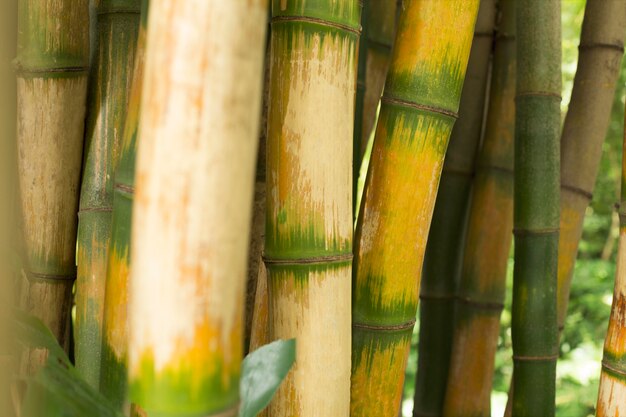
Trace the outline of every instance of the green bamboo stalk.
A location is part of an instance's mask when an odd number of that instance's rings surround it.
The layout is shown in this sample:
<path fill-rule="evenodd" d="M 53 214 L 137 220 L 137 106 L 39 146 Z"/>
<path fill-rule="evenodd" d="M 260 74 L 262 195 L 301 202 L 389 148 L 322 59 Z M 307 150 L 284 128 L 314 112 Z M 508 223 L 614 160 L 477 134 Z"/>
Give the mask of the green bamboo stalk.
<path fill-rule="evenodd" d="M 498 30 L 496 35 L 490 93 L 483 145 L 478 157 L 470 207 L 467 233 L 458 294 L 452 351 L 443 416 L 491 416 L 490 405 L 495 356 L 500 327 L 500 316 L 503 306 L 506 287 L 506 272 L 513 228 L 513 173 L 515 117 L 515 71 L 516 67 L 515 20 L 515 0 L 500 0 Z"/>
<path fill-rule="evenodd" d="M 126 407 L 127 389 L 128 335 L 129 320 L 127 315 L 130 260 L 132 207 L 134 198 L 135 168 L 138 129 L 144 71 L 147 23 L 149 0 L 142 0 L 139 32 L 135 55 L 135 59 L 124 127 L 114 179 L 111 235 L 107 255 L 107 262 L 104 303 L 100 379 L 100 391 L 120 409 Z"/>
<path fill-rule="evenodd" d="M 459 280 L 470 193 L 473 181 L 475 157 L 481 137 L 484 115 L 486 92 L 495 21 L 495 0 L 481 0 L 459 109 L 459 118 L 452 131 L 442 172 L 425 254 L 420 297 L 420 337 L 413 412 L 415 416 L 441 414 L 445 396 L 452 343 L 454 319 L 454 300 Z"/>
<path fill-rule="evenodd" d="M 561 138 L 561 211 L 558 274 L 558 321 L 559 329 L 563 328 L 566 315 L 570 288 L 578 247 L 582 234 L 584 215 L 590 202 L 597 175 L 602 152 L 602 146 L 610 121 L 611 108 L 624 50 L 624 39 L 626 35 L 626 2 L 619 0 L 587 0 L 579 49 L 579 56 L 572 94 Z"/>
<path fill-rule="evenodd" d="M 518 0 L 516 4 L 517 50 L 515 164 L 514 234 L 515 238 L 515 259 L 512 316 L 512 330 L 514 369 L 513 383 L 515 387 L 512 410 L 513 416 L 552 416 L 555 411 L 555 375 L 558 350 L 556 296 L 559 217 L 559 151 L 561 68 L 560 2 L 556 0 Z"/>
<path fill-rule="evenodd" d="M 296 364 L 270 404 L 269 413 L 272 417 L 303 416 L 346 416 L 349 412 L 350 390 L 350 288 L 353 225 L 352 194 L 352 149 L 357 69 L 357 49 L 361 8 L 358 0 L 272 0 L 272 15 L 270 93 L 267 158 L 267 214 L 265 248 L 270 312 L 270 340 L 297 337 Z"/>
<path fill-rule="evenodd" d="M 364 107 L 364 103 L 366 92 L 367 49 L 367 34 L 369 25 L 368 20 L 371 0 L 361 0 L 361 35 L 358 42 L 358 58 L 357 77 L 355 101 L 355 114 L 354 118 L 352 166 L 353 168 L 352 178 L 353 186 L 352 192 L 354 217 L 357 215 L 357 206 L 358 184 L 359 176 L 361 165 L 361 145 L 363 133 Z"/>
<path fill-rule="evenodd" d="M 619 207 L 620 227 L 620 236 L 618 252 L 613 299 L 607 334 L 605 340 L 596 413 L 597 417 L 626 415 L 626 273 L 625 267 L 626 257 L 626 116 L 625 123 L 622 158 L 622 170 L 621 199 Z"/>
<path fill-rule="evenodd" d="M 114 174 L 117 161 L 126 113 L 139 25 L 140 0 L 101 0 L 97 6 L 97 50 L 91 76 L 86 127 L 85 156 L 79 211 L 77 258 L 75 345 L 76 367 L 87 382 L 97 388 L 100 381 L 103 312 L 105 292 L 107 257 L 111 231 Z"/>
<path fill-rule="evenodd" d="M 136 170 L 136 196 L 133 207 L 130 292 L 129 382 L 131 399 L 154 417 L 236 416 L 239 403 L 239 384 L 244 337 L 244 298 L 259 120 L 261 108 L 263 64 L 267 9 L 267 1 L 259 0 L 226 2 L 222 0 L 152 0 L 150 7 Z"/>
<path fill-rule="evenodd" d="M 351 416 L 397 416 L 400 405 L 405 368 L 417 306 L 420 279 L 427 236 L 448 141 L 455 121 L 470 51 L 479 1 L 448 1 L 412 0 L 405 1 L 398 27 L 390 69 L 388 74 L 360 213 L 357 225 L 353 287 L 353 350 L 351 408 Z"/>
<path fill-rule="evenodd" d="M 22 290 L 22 304 L 25 310 L 42 319 L 64 347 L 69 347 L 69 329 L 72 288 L 76 275 L 75 258 L 78 198 L 83 140 L 89 52 L 89 27 L 88 0 L 20 0 L 18 4 L 18 55 L 16 64 L 18 89 L 17 138 L 21 223 L 23 239 L 23 275 L 25 279 Z M 33 351 L 24 362 L 27 369 L 45 360 L 45 353 Z"/>

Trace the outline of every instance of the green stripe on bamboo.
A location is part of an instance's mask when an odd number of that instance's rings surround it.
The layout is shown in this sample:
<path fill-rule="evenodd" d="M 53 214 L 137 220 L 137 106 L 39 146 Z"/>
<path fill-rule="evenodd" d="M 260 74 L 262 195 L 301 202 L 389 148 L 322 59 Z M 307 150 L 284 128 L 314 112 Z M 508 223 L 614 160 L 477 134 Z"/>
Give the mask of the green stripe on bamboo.
<path fill-rule="evenodd" d="M 514 159 L 516 46 L 515 41 L 515 0 L 501 0 L 494 53 L 489 100 L 483 145 L 478 157 L 471 202 L 461 275 L 458 292 L 456 318 L 444 410 L 445 416 L 491 416 L 490 406 L 495 356 L 500 327 L 500 316 L 503 306 L 506 287 L 506 272 L 513 228 L 513 165 Z"/>
<path fill-rule="evenodd" d="M 114 175 L 124 124 L 126 118 L 128 99 L 138 33 L 140 5 L 140 0 L 102 0 L 97 7 L 97 50 L 91 74 L 86 127 L 85 156 L 79 211 L 77 260 L 75 351 L 77 369 L 88 383 L 95 387 L 99 387 L 101 361 L 102 329 L 106 277 L 107 255 L 111 232 Z"/>
<path fill-rule="evenodd" d="M 417 308 L 419 285 L 426 241 L 445 153 L 457 112 L 471 45 L 479 1 L 457 1 L 435 2 L 427 0 L 405 1 L 398 27 L 390 69 L 387 77 L 364 194 L 357 226 L 353 286 L 353 337 L 351 416 L 396 416 L 400 406 L 405 367 Z M 453 26 L 445 23 L 455 21 Z"/>
<path fill-rule="evenodd" d="M 358 0 L 272 0 L 271 61 L 267 156 L 267 198 L 265 253 L 269 293 L 270 339 L 297 338 L 296 364 L 270 404 L 269 413 L 273 416 L 331 416 L 348 415 L 350 396 L 350 310 L 350 287 L 353 225 L 352 194 L 352 157 L 357 67 L 357 53 L 361 7 Z"/>
<path fill-rule="evenodd" d="M 64 347 L 69 347 L 69 327 L 73 284 L 76 274 L 75 259 L 78 199 L 83 140 L 89 54 L 89 18 L 88 0 L 46 0 L 36 1 L 20 0 L 18 4 L 18 56 L 16 62 L 18 96 L 17 115 L 17 145 L 22 238 L 23 242 L 22 259 L 24 282 L 22 286 L 23 309 L 43 320 Z M 45 360 L 45 355 L 32 351 L 31 359 L 26 359 L 25 367 L 36 366 Z"/>
<path fill-rule="evenodd" d="M 579 49 L 579 58 L 570 102 L 561 137 L 561 213 L 558 274 L 558 318 L 559 330 L 563 327 L 566 315 L 570 289 L 578 247 L 582 235 L 584 215 L 590 202 L 597 175 L 602 152 L 602 146 L 610 121 L 611 108 L 624 50 L 624 39 L 626 35 L 626 2 L 619 0 L 589 0 L 586 4 Z"/>
<path fill-rule="evenodd" d="M 420 298 L 420 331 L 417 374 L 415 383 L 414 412 L 416 416 L 427 414 L 441 415 L 445 396 L 452 343 L 454 316 L 454 299 L 460 274 L 470 192 L 473 183 L 475 157 L 481 137 L 483 123 L 486 92 L 495 21 L 495 0 L 482 0 L 480 3 L 468 65 L 459 108 L 459 118 L 452 131 L 439 186 L 424 261 Z"/>
<path fill-rule="evenodd" d="M 617 416 L 626 414 L 626 275 L 626 160 L 626 115 L 625 122 L 622 159 L 621 196 L 619 208 L 620 228 L 620 235 L 613 299 L 607 334 L 605 340 L 596 413 L 597 417 Z"/>
<path fill-rule="evenodd" d="M 227 2 L 220 0 L 152 0 L 150 7 L 136 170 L 136 194 L 133 207 L 130 292 L 129 384 L 131 400 L 139 405 L 152 417 L 237 416 L 244 329 L 244 298 L 259 120 L 261 108 L 263 62 L 267 1 Z"/>
<path fill-rule="evenodd" d="M 512 331 L 514 370 L 513 383 L 515 387 L 512 412 L 513 416 L 552 416 L 555 411 L 555 391 L 556 361 L 558 356 L 557 315 L 556 301 L 559 212 L 559 141 L 560 119 L 561 63 L 560 0 L 518 0 L 516 4 L 517 54 L 515 160 L 515 180 L 514 218 L 515 254 L 512 317 Z"/>
<path fill-rule="evenodd" d="M 127 396 L 128 330 L 129 325 L 127 312 L 130 262 L 132 206 L 134 197 L 135 167 L 138 127 L 142 90 L 148 8 L 149 0 L 142 0 L 141 11 L 141 21 L 136 49 L 133 73 L 128 102 L 127 111 L 115 174 L 113 194 L 113 207 L 111 233 L 108 252 L 105 289 L 105 299 L 103 315 L 102 350 L 100 377 L 100 391 L 116 406 L 121 409 L 128 406 L 126 402 Z"/>

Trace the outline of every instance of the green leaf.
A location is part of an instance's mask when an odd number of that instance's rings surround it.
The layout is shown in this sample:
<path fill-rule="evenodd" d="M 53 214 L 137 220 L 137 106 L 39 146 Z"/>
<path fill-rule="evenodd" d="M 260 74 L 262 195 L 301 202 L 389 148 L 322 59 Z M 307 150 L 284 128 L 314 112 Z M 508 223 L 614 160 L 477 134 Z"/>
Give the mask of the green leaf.
<path fill-rule="evenodd" d="M 248 355 L 243 362 L 242 378 L 240 384 L 242 400 L 239 412 L 239 417 L 254 417 L 264 409 L 270 402 L 273 396 L 295 361 L 296 343 L 295 339 L 276 341 L 262 347 Z"/>
<path fill-rule="evenodd" d="M 14 310 L 14 316 L 15 334 L 17 342 L 21 344 L 24 348 L 32 348 L 30 349 L 43 348 L 48 349 L 49 353 L 49 357 L 55 358 L 63 363 L 67 366 L 71 365 L 70 361 L 65 352 L 61 347 L 52 333 L 43 322 L 36 317 L 19 310 Z"/>

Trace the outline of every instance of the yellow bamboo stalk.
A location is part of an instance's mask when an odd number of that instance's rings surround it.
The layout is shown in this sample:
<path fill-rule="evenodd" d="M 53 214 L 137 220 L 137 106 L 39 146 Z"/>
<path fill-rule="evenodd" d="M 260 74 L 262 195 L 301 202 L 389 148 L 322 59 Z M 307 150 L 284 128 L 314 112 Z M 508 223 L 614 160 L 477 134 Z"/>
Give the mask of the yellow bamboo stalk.
<path fill-rule="evenodd" d="M 239 380 L 243 348 L 243 312 L 248 240 L 250 228 L 254 175 L 262 85 L 263 46 L 267 2 L 260 0 L 243 2 L 215 0 L 153 0 L 150 5 L 145 75 L 140 120 L 135 202 L 133 206 L 129 368 L 130 398 L 152 416 L 236 416 L 239 399 Z"/>

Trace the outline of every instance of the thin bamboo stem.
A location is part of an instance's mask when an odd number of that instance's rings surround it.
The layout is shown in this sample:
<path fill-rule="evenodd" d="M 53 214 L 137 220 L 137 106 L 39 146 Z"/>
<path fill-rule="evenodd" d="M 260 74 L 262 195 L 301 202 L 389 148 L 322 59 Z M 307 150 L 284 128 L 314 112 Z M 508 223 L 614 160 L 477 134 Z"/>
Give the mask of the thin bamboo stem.
<path fill-rule="evenodd" d="M 448 141 L 455 121 L 470 51 L 479 1 L 447 1 L 405 0 L 398 26 L 390 69 L 387 77 L 360 214 L 357 224 L 353 286 L 353 338 L 351 416 L 397 416 L 401 400 L 404 374 L 417 307 L 420 278 L 427 236 Z"/>
<path fill-rule="evenodd" d="M 452 343 L 455 304 L 454 300 L 457 290 L 461 266 L 469 200 L 474 174 L 474 163 L 482 132 L 486 94 L 495 21 L 495 0 L 481 0 L 459 109 L 459 118 L 452 131 L 442 172 L 425 254 L 420 295 L 420 336 L 414 400 L 414 415 L 441 414 L 445 396 Z"/>
<path fill-rule="evenodd" d="M 515 0 L 501 0 L 494 54 L 494 58 L 484 142 L 477 161 L 476 174 L 469 213 L 468 228 L 457 301 L 457 307 L 451 360 L 443 414 L 447 416 L 491 416 L 490 405 L 495 356 L 500 327 L 500 316 L 503 306 L 506 287 L 506 270 L 512 237 L 513 219 L 513 178 L 515 115 L 515 71 L 516 67 L 515 20 Z"/>
<path fill-rule="evenodd" d="M 113 181 L 121 140 L 126 113 L 139 25 L 140 0 L 101 0 L 97 9 L 97 51 L 91 71 L 91 76 L 86 127 L 85 154 L 79 210 L 77 258 L 75 345 L 76 368 L 88 383 L 97 388 L 100 381 L 103 312 L 105 292 L 107 257 L 111 231 L 113 196 Z"/>
<path fill-rule="evenodd" d="M 613 299 L 607 334 L 605 340 L 596 413 L 596 417 L 604 417 L 624 415 L 626 411 L 626 285 L 626 227 L 626 124 L 625 124 L 622 159 L 622 175 L 621 198 L 619 209 L 620 225 L 620 236 Z"/>
<path fill-rule="evenodd" d="M 515 161 L 515 190 L 514 213 L 515 259 L 512 316 L 512 329 L 515 390 L 512 411 L 513 416 L 554 416 L 556 364 L 558 354 L 556 290 L 559 214 L 559 150 L 561 71 L 560 4 L 559 0 L 518 0 L 516 4 L 517 47 Z"/>
<path fill-rule="evenodd" d="M 64 347 L 68 348 L 72 285 L 76 276 L 75 259 L 78 195 L 82 154 L 89 51 L 89 29 L 88 0 L 19 0 L 18 32 L 17 83 L 18 87 L 17 132 L 18 163 L 21 221 L 23 241 L 23 270 L 22 305 L 26 311 L 42 319 Z M 28 368 L 35 367 L 45 359 L 45 354 L 33 351 L 23 364 Z"/>
<path fill-rule="evenodd" d="M 134 198 L 137 139 L 144 75 L 147 22 L 149 0 L 142 0 L 139 32 L 136 48 L 134 66 L 122 138 L 116 165 L 113 190 L 113 208 L 111 224 L 111 234 L 107 256 L 105 291 L 105 299 L 104 303 L 100 379 L 100 390 L 109 400 L 119 408 L 128 408 L 127 400 L 128 326 L 128 300 L 130 261 L 132 208 Z"/>
<path fill-rule="evenodd" d="M 260 0 L 244 2 L 225 2 L 221 0 L 153 0 L 150 5 L 136 172 L 136 197 L 133 208 L 130 292 L 129 382 L 131 399 L 152 416 L 233 416 L 237 415 L 244 331 L 244 299 L 259 119 L 261 109 L 263 61 L 267 2 Z"/>
<path fill-rule="evenodd" d="M 267 212 L 265 256 L 269 294 L 270 339 L 297 338 L 296 364 L 281 386 L 269 407 L 271 417 L 304 416 L 347 416 L 349 412 L 350 390 L 350 286 L 353 225 L 352 196 L 352 150 L 359 27 L 361 8 L 358 0 L 272 0 L 270 91 L 267 161 Z"/>
<path fill-rule="evenodd" d="M 626 2 L 619 0 L 587 0 L 579 48 L 579 58 L 570 103 L 561 138 L 561 211 L 558 272 L 558 321 L 559 329 L 563 328 L 566 315 L 570 288 L 579 243 L 581 238 L 584 215 L 590 202 L 597 175 L 602 152 L 602 146 L 610 121 L 611 108 L 624 50 L 624 39 L 626 35 Z"/>

